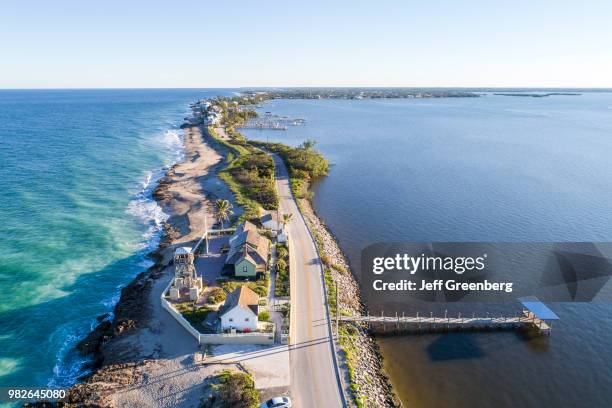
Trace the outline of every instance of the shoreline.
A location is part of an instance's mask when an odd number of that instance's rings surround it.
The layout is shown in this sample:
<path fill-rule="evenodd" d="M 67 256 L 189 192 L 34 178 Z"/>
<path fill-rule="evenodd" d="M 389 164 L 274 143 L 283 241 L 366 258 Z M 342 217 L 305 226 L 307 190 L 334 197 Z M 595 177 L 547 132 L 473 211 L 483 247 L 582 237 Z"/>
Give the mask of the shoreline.
<path fill-rule="evenodd" d="M 91 371 L 77 380 L 82 381 L 69 389 L 69 401 L 73 403 L 112 406 L 138 402 L 146 404 L 152 393 L 161 390 L 128 391 L 130 384 L 145 382 L 153 375 L 157 376 L 184 364 L 177 364 L 176 356 L 188 354 L 194 359 L 200 348 L 188 337 L 180 339 L 169 325 L 178 325 L 161 308 L 159 296 L 172 277 L 172 259 L 174 247 L 194 243 L 200 238 L 215 198 L 225 198 L 235 203 L 235 197 L 226 184 L 220 181 L 218 171 L 224 166 L 228 148 L 214 138 L 205 127 L 186 123 L 180 127 L 184 129 L 183 154 L 180 161 L 170 167 L 154 188 L 152 197 L 169 217 L 164 223 L 159 246 L 148 255 L 155 263 L 144 272 L 140 273 L 122 289 L 120 298 L 114 308 L 113 319 L 99 319 L 100 324 L 78 343 L 77 348 L 85 355 L 93 355 L 93 362 L 85 367 Z M 333 328 L 337 340 L 337 353 L 344 386 L 353 396 L 358 406 L 396 407 L 401 405 L 384 370 L 380 351 L 373 337 L 362 327 L 351 331 L 350 335 L 339 337 Z M 318 244 L 325 268 L 325 279 L 329 273 L 339 289 L 339 305 L 343 312 L 361 313 L 364 309 L 359 288 L 348 262 L 333 234 L 318 215 L 308 198 L 297 199 L 302 213 Z M 195 368 L 196 372 L 189 381 L 204 384 L 211 371 Z M 208 220 L 208 225 L 213 225 L 215 220 Z M 359 350 L 352 355 L 349 349 Z"/>
<path fill-rule="evenodd" d="M 217 172 L 224 164 L 226 152 L 207 134 L 206 130 L 197 126 L 184 124 L 183 155 L 157 182 L 152 194 L 153 198 L 168 216 L 164 224 L 158 248 L 147 254 L 155 263 L 145 271 L 140 273 L 121 290 L 120 298 L 113 308 L 113 320 L 100 316 L 100 323 L 77 344 L 77 348 L 83 355 L 92 356 L 92 362 L 82 368 L 91 371 L 78 378 L 79 382 L 67 390 L 69 403 L 98 406 L 120 406 L 124 404 L 150 404 L 151 393 L 164 391 L 150 387 L 146 390 L 132 390 L 130 385 L 148 378 L 164 376 L 169 372 L 182 370 L 185 363 L 185 355 L 194 356 L 200 349 L 191 338 L 175 335 L 183 330 L 161 307 L 159 296 L 173 275 L 172 259 L 175 246 L 194 243 L 202 235 L 206 221 L 217 197 L 234 201 L 234 197 L 224 184 L 218 181 Z M 173 385 L 203 384 L 210 373 L 210 369 L 201 367 L 191 369 L 178 379 L 172 381 Z M 196 392 L 185 392 L 184 399 L 197 402 L 201 396 Z"/>

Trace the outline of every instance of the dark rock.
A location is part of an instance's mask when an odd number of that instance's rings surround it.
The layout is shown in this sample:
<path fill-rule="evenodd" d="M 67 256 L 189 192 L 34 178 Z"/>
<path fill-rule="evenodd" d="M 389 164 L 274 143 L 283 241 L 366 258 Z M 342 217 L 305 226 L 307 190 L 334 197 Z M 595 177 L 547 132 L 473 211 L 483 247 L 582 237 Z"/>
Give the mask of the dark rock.
<path fill-rule="evenodd" d="M 83 354 L 87 355 L 99 351 L 100 347 L 103 343 L 104 339 L 109 336 L 113 334 L 113 325 L 111 321 L 106 320 L 101 323 L 91 332 L 82 340 L 76 346 L 79 351 Z"/>
<path fill-rule="evenodd" d="M 103 321 L 110 320 L 111 320 L 112 316 L 112 314 L 110 313 L 104 313 L 104 314 L 97 316 L 96 319 L 99 323 Z"/>

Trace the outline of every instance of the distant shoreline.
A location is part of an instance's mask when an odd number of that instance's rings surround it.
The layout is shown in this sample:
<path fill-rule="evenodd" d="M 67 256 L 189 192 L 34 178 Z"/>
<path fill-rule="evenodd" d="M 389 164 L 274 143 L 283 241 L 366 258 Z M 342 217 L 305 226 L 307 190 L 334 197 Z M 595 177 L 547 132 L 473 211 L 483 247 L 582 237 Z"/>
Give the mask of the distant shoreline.
<path fill-rule="evenodd" d="M 577 93 L 556 92 L 552 92 L 550 93 L 495 93 L 492 95 L 499 96 L 522 97 L 539 97 L 560 96 L 580 96 L 583 94 Z"/>

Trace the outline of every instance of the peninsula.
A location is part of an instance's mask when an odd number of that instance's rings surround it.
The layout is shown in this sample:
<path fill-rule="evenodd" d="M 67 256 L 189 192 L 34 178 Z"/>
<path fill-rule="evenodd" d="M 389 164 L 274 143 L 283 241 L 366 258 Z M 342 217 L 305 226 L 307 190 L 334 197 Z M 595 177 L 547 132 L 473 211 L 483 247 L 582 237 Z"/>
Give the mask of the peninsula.
<path fill-rule="evenodd" d="M 280 95 L 271 93 L 251 92 L 235 97 L 196 101 L 184 125 L 185 159 L 168 170 L 153 195 L 170 217 L 164 227 L 164 236 L 159 248 L 150 255 L 157 263 L 123 289 L 112 316 L 101 316 L 99 326 L 79 343 L 79 350 L 93 357 L 87 373 L 69 392 L 69 402 L 96 406 L 155 405 L 153 401 L 172 401 L 172 405 L 196 406 L 203 401 L 211 407 L 248 406 L 276 395 L 290 396 L 298 406 L 394 406 L 398 404 L 383 370 L 377 346 L 366 331 L 353 326 L 341 327 L 337 333 L 331 325 L 330 316 L 338 312 L 356 314 L 363 312 L 359 291 L 346 259 L 332 236 L 310 206 L 308 188 L 311 181 L 328 173 L 328 163 L 308 140 L 296 148 L 278 144 L 247 140 L 237 129 L 249 118 L 257 115 L 251 106 Z M 271 257 L 257 271 L 258 281 L 252 282 L 237 277 L 223 277 L 225 269 L 213 272 L 218 259 L 224 258 L 223 243 L 215 247 L 216 231 L 234 231 L 236 225 L 239 229 L 229 240 L 229 244 L 248 228 L 261 233 L 274 244 L 266 257 Z M 247 286 L 256 292 L 254 307 L 259 308 L 253 319 L 273 324 L 269 344 L 266 335 L 255 337 L 249 332 L 259 329 L 224 323 L 223 317 L 234 294 L 234 289 Z M 250 402 L 230 404 L 230 396 L 248 392 Z M 246 348 L 232 346 L 226 339 L 240 338 L 253 344 Z M 235 337 L 214 337 L 217 314 L 220 328 Z M 255 359 L 244 360 L 244 353 L 255 355 Z"/>

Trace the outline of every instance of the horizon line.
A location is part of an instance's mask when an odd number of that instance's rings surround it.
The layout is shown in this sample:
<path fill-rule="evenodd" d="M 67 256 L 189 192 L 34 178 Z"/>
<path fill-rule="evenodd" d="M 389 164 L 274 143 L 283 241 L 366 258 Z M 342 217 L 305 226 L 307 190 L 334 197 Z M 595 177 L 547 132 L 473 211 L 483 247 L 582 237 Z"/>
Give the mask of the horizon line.
<path fill-rule="evenodd" d="M 332 88 L 341 89 L 454 89 L 471 90 L 494 89 L 515 89 L 552 90 L 556 89 L 571 90 L 608 90 L 612 91 L 612 87 L 593 87 L 561 86 L 361 86 L 357 85 L 343 86 L 326 86 L 322 85 L 310 86 L 304 86 L 292 85 L 290 86 L 222 86 L 200 87 L 39 87 L 26 87 L 4 88 L 0 87 L 0 91 L 27 91 L 64 90 L 205 90 L 210 89 L 214 90 L 231 89 L 241 89 L 245 90 L 256 89 L 268 90 L 273 89 L 328 89 Z"/>

